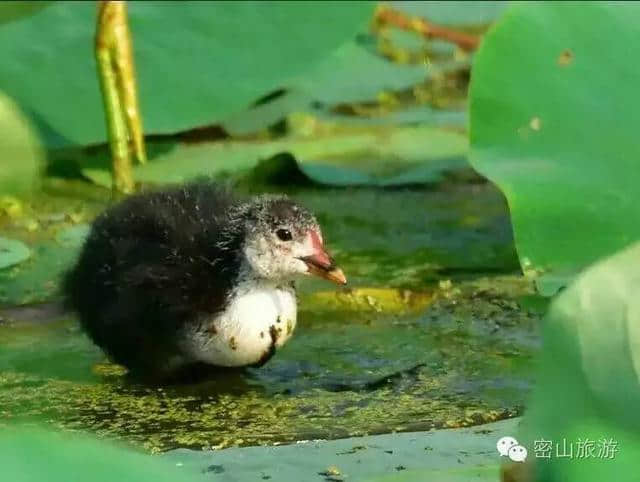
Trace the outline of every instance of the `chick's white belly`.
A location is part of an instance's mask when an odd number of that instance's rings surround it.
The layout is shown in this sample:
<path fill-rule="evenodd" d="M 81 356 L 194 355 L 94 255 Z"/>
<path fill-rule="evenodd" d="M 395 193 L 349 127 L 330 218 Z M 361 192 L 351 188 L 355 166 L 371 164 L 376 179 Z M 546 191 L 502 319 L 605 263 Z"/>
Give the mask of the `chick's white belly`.
<path fill-rule="evenodd" d="M 222 313 L 210 320 L 206 320 L 195 333 L 188 334 L 187 351 L 195 360 L 220 366 L 234 367 L 255 364 L 270 354 L 273 349 L 283 346 L 293 334 L 297 319 L 297 304 L 294 290 L 272 287 L 256 287 L 239 290 Z"/>

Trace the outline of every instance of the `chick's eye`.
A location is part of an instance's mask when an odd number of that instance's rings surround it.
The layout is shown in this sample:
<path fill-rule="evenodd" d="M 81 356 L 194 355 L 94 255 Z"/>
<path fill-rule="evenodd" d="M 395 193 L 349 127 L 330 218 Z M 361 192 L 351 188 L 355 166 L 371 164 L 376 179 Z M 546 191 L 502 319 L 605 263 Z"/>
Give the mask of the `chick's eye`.
<path fill-rule="evenodd" d="M 286 229 L 277 229 L 276 234 L 280 240 L 284 241 L 288 241 L 292 240 L 292 235 L 290 231 Z"/>

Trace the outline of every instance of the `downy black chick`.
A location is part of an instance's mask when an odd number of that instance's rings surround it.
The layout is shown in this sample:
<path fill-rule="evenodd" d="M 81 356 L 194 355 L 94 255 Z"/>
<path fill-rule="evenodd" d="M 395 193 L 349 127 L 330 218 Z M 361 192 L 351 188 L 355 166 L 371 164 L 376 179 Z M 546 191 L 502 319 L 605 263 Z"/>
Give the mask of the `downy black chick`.
<path fill-rule="evenodd" d="M 301 275 L 313 274 L 343 285 L 347 281 L 325 250 L 321 230 L 314 216 L 306 209 L 283 196 L 260 196 L 242 200 L 210 182 L 198 181 L 160 191 L 134 195 L 108 209 L 96 218 L 76 264 L 66 275 L 63 285 L 66 306 L 77 313 L 84 331 L 113 361 L 128 368 L 131 374 L 157 378 L 166 377 L 194 363 L 220 367 L 262 366 L 290 338 L 296 326 L 297 308 L 294 279 Z"/>

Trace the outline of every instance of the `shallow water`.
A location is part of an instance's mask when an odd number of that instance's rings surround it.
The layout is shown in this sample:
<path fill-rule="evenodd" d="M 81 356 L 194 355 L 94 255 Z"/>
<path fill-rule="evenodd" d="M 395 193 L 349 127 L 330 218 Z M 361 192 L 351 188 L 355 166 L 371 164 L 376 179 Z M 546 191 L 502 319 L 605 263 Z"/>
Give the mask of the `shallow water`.
<path fill-rule="evenodd" d="M 321 282 L 305 283 L 301 288 L 299 326 L 293 339 L 263 368 L 234 373 L 207 382 L 182 386 L 152 387 L 131 383 L 118 366 L 110 365 L 67 316 L 43 322 L 31 311 L 23 321 L 0 324 L 0 413 L 3 420 L 39 420 L 67 429 L 78 429 L 127 440 L 155 452 L 181 447 L 193 448 L 250 445 L 476 424 L 518 414 L 531 386 L 532 357 L 537 352 L 539 315 L 523 308 L 520 302 L 532 296 L 530 284 L 519 277 L 503 198 L 488 185 L 436 190 L 311 190 L 294 193 L 317 213 L 329 242 L 351 283 L 351 291 L 341 291 Z"/>

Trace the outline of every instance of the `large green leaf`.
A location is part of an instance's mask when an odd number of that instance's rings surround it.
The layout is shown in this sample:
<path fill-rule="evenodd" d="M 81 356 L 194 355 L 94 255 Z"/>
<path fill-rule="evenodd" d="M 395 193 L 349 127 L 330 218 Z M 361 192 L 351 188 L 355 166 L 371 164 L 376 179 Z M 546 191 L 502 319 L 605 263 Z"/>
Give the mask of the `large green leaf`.
<path fill-rule="evenodd" d="M 75 481 L 98 482 L 111 482 L 115 480 L 128 480 L 162 482 L 190 481 L 201 480 L 195 476 L 188 474 L 168 461 L 156 458 L 116 445 L 82 435 L 59 434 L 39 429 L 14 427 L 3 427 L 0 437 L 0 462 L 2 466 L 3 480 L 18 482 L 62 482 Z"/>
<path fill-rule="evenodd" d="M 520 260 L 525 269 L 549 272 L 554 278 L 553 286 L 563 285 L 574 272 L 601 257 L 621 249 L 640 237 L 640 210 L 636 193 L 640 184 L 638 126 L 640 122 L 640 72 L 632 60 L 640 55 L 640 5 L 630 2 L 613 4 L 602 2 L 563 3 L 539 2 L 515 5 L 486 37 L 474 63 L 471 92 L 471 126 L 472 164 L 502 189 L 509 202 Z M 593 32 L 608 32 L 601 36 Z"/>
<path fill-rule="evenodd" d="M 386 91 L 395 91 L 407 88 L 449 69 L 460 67 L 460 63 L 440 65 L 404 65 L 396 64 L 378 55 L 361 43 L 354 41 L 344 44 L 330 55 L 306 72 L 286 81 L 291 90 L 275 100 L 253 108 L 233 114 L 222 122 L 224 129 L 232 135 L 241 135 L 254 132 L 276 122 L 292 112 L 308 111 L 312 110 L 326 117 L 325 107 L 344 102 L 374 101 L 378 95 Z M 431 120 L 435 117 L 434 113 L 424 109 L 416 120 L 422 121 Z M 386 119 L 387 124 L 399 120 L 395 117 L 391 119 Z M 312 109 L 319 104 L 321 108 Z"/>
<path fill-rule="evenodd" d="M 640 289 L 640 244 L 636 244 L 592 266 L 559 296 L 552 305 L 545 329 L 543 351 L 537 375 L 537 385 L 527 413 L 520 440 L 535 457 L 535 441 L 546 440 L 553 444 L 551 458 L 535 458 L 539 481 L 579 480 L 585 482 L 607 480 L 626 481 L 637 480 L 637 463 L 640 453 L 640 423 L 636 414 L 640 399 L 640 298 L 636 295 Z M 593 442 L 594 451 L 592 456 L 579 455 L 579 442 Z M 604 440 L 617 451 L 607 457 Z M 567 454 L 572 445 L 573 456 L 562 458 L 556 456 L 565 452 L 565 443 Z"/>
<path fill-rule="evenodd" d="M 245 107 L 260 96 L 279 87 L 284 80 L 299 74 L 351 38 L 368 20 L 375 4 L 371 2 L 311 2 L 245 2 L 129 2 L 129 9 L 144 126 L 147 133 L 173 132 L 211 123 Z M 94 2 L 58 2 L 28 18 L 0 25 L 0 86 L 54 131 L 74 142 L 86 144 L 105 140 L 105 129 L 93 51 L 93 39 L 96 21 L 96 6 Z"/>
<path fill-rule="evenodd" d="M 295 80 L 295 85 L 306 91 L 313 100 L 329 104 L 344 102 L 367 101 L 374 100 L 378 94 L 385 90 L 390 91 L 403 89 L 425 80 L 442 71 L 460 66 L 459 64 L 431 65 L 411 65 L 395 64 L 388 60 L 372 53 L 370 49 L 355 42 L 351 42 L 344 45 L 309 71 Z"/>
<path fill-rule="evenodd" d="M 422 184 L 438 180 L 446 170 L 458 169 L 466 165 L 467 140 L 465 136 L 456 132 L 428 127 L 403 127 L 374 129 L 322 135 L 308 138 L 295 137 L 272 141 L 236 141 L 179 146 L 145 164 L 135 167 L 136 180 L 153 183 L 181 182 L 200 175 L 219 176 L 250 170 L 262 160 L 283 152 L 291 153 L 298 161 L 299 168 L 312 180 L 322 184 L 343 186 L 362 185 L 386 186 L 391 185 Z M 111 179 L 107 164 L 97 167 L 86 167 L 81 171 L 93 181 L 106 187 L 110 186 Z"/>
<path fill-rule="evenodd" d="M 357 39 L 344 44 L 330 55 L 304 73 L 284 83 L 290 88 L 290 92 L 274 101 L 250 110 L 235 114 L 223 123 L 225 129 L 232 134 L 244 134 L 258 130 L 282 118 L 289 112 L 313 109 L 315 114 L 335 121 L 341 118 L 327 109 L 335 104 L 357 102 L 377 102 L 381 93 L 401 91 L 415 85 L 429 82 L 455 70 L 468 68 L 472 57 L 439 59 L 430 57 L 428 62 L 408 63 L 392 62 L 377 51 L 376 37 L 361 35 Z M 496 18 L 506 6 L 506 2 L 475 2 L 472 8 L 469 2 L 395 2 L 393 7 L 407 13 L 426 17 L 437 22 L 454 23 L 477 29 Z M 349 117 L 341 120 L 365 124 L 424 123 L 466 126 L 466 111 L 461 109 L 447 110 L 421 106 L 407 111 L 391 112 L 381 116 Z M 396 47 L 402 48 L 409 41 L 411 51 L 419 52 L 435 42 L 427 42 L 419 36 L 393 30 L 393 36 L 402 35 L 402 40 Z M 440 47 L 452 52 L 455 48 L 450 45 Z"/>
<path fill-rule="evenodd" d="M 0 131 L 2 138 L 0 145 L 0 195 L 4 194 L 30 190 L 34 187 L 39 173 L 44 164 L 44 153 L 37 135 L 24 114 L 12 99 L 0 92 Z"/>
<path fill-rule="evenodd" d="M 465 129 L 468 123 L 466 110 L 449 110 L 435 109 L 427 105 L 422 105 L 415 107 L 413 106 L 405 110 L 392 111 L 380 116 L 360 117 L 341 115 L 326 111 L 319 111 L 315 112 L 318 118 L 324 120 L 332 122 L 353 125 L 393 125 L 397 126 L 402 125 L 422 125 L 456 127 L 461 130 Z"/>

